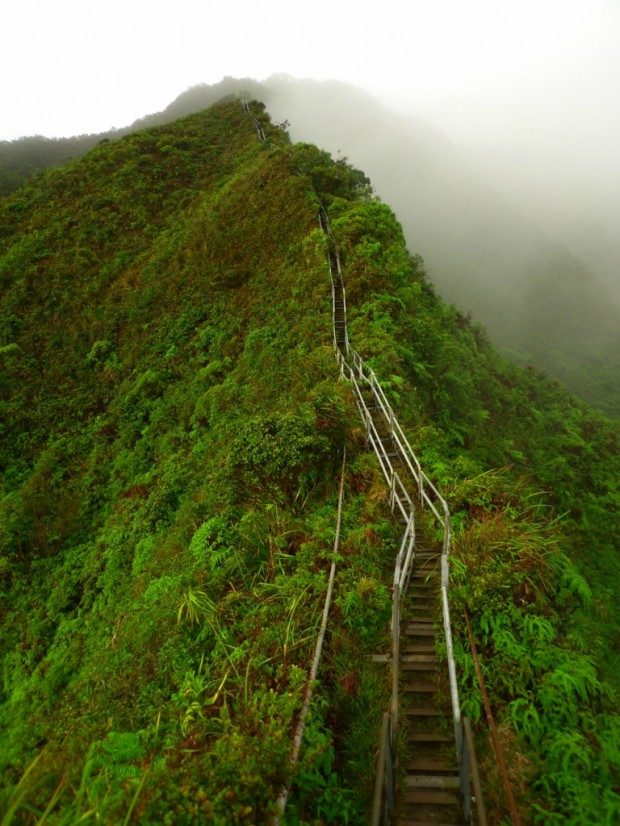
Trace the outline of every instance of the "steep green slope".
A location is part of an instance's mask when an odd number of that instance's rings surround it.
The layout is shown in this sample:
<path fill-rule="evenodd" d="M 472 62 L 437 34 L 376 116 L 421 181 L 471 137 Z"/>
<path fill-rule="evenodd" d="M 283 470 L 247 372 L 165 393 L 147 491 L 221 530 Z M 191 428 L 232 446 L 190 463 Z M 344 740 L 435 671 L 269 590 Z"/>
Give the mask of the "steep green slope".
<path fill-rule="evenodd" d="M 0 195 L 8 194 L 16 189 L 38 172 L 61 165 L 69 160 L 82 156 L 100 141 L 114 133 L 106 134 L 85 135 L 68 138 L 53 139 L 40 136 L 25 137 L 11 141 L 0 141 Z"/>
<path fill-rule="evenodd" d="M 99 811 L 106 820 L 124 816 L 139 779 L 150 769 L 139 813 L 148 820 L 261 819 L 285 779 L 293 713 L 299 708 L 305 670 L 322 605 L 324 581 L 334 524 L 334 497 L 346 422 L 354 416 L 334 369 L 324 248 L 316 223 L 317 199 L 307 179 L 293 174 L 287 156 L 259 148 L 251 122 L 236 104 L 92 152 L 86 160 L 49 175 L 3 205 L 3 355 L 8 369 L 3 382 L 3 731 L 2 764 L 14 780 L 37 752 L 41 755 L 27 802 L 42 809 L 62 782 L 61 811 Z M 338 596 L 343 603 L 365 596 L 350 624 L 347 618 L 332 651 L 368 648 L 384 622 L 388 595 L 376 575 L 381 556 L 390 553 L 391 530 L 376 502 L 361 495 L 374 477 L 362 464 L 350 473 L 359 494 L 347 499 L 352 527 L 361 517 L 365 529 L 347 532 L 347 555 L 364 545 L 363 577 L 353 556 Z M 331 762 L 331 737 L 319 709 L 304 779 L 313 808 L 346 808 L 351 792 L 339 792 Z M 332 664 L 337 704 L 363 709 L 362 694 L 337 688 L 351 661 Z M 360 761 L 368 777 L 376 731 L 370 727 Z"/>
<path fill-rule="evenodd" d="M 381 196 L 388 201 L 399 217 L 411 248 L 422 251 L 439 293 L 486 326 L 493 342 L 502 352 L 524 366 L 531 364 L 564 383 L 573 392 L 610 416 L 620 416 L 620 307 L 616 282 L 602 278 L 594 260 L 573 258 L 566 248 L 545 237 L 531 219 L 526 204 L 520 212 L 512 206 L 510 192 L 496 189 L 501 185 L 479 171 L 467 152 L 462 152 L 423 120 L 406 118 L 386 108 L 362 90 L 338 82 L 301 81 L 279 75 L 262 82 L 228 77 L 216 84 L 195 86 L 183 92 L 162 111 L 143 117 L 130 126 L 107 133 L 52 141 L 40 137 L 0 143 L 0 194 L 11 190 L 35 171 L 83 154 L 101 139 L 117 138 L 131 131 L 161 125 L 206 108 L 227 95 L 253 96 L 264 100 L 275 119 L 290 121 L 295 139 L 310 141 L 334 152 L 343 152 L 370 175 Z M 610 258 L 609 246 L 601 245 L 602 258 Z"/>
<path fill-rule="evenodd" d="M 468 605 L 483 647 L 496 710 L 515 751 L 525 807 L 543 818 L 612 810 L 613 726 L 603 685 L 589 658 L 617 678 L 617 662 L 611 655 L 618 576 L 616 551 L 618 450 L 613 425 L 534 372 L 524 372 L 498 358 L 481 331 L 435 297 L 390 210 L 370 197 L 364 176 L 310 146 L 295 146 L 253 105 L 270 138 L 263 146 L 238 103 L 230 101 L 200 114 L 96 148 L 83 159 L 48 173 L 0 203 L 0 356 L 2 360 L 2 683 L 4 802 L 29 823 L 49 805 L 56 823 L 95 812 L 106 822 L 263 822 L 289 773 L 288 752 L 322 604 L 334 530 L 338 470 L 345 438 L 349 452 L 344 533 L 331 631 L 288 815 L 289 821 L 365 822 L 375 746 L 388 686 L 368 655 L 383 649 L 389 616 L 390 565 L 398 539 L 374 462 L 366 455 L 351 395 L 339 379 L 331 344 L 331 309 L 325 241 L 315 220 L 320 195 L 343 253 L 352 340 L 382 378 L 430 472 L 449 496 L 455 515 L 454 599 L 456 608 Z M 474 715 L 479 710 L 468 654 L 460 644 L 464 697 Z M 588 588 L 564 554 L 568 553 L 590 580 L 594 597 L 588 609 Z"/>

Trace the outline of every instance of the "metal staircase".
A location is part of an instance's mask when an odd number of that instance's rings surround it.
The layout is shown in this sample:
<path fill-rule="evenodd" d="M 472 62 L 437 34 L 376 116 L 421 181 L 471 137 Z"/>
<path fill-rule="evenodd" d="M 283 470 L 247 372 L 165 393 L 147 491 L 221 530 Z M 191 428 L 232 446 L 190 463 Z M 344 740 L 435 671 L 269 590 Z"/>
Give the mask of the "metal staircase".
<path fill-rule="evenodd" d="M 377 456 L 389 493 L 390 507 L 405 528 L 395 564 L 392 587 L 393 599 L 391 631 L 392 649 L 389 658 L 391 674 L 391 702 L 383 720 L 376 778 L 372 824 L 398 823 L 407 826 L 442 823 L 472 823 L 472 812 L 469 776 L 469 750 L 464 741 L 453 652 L 448 597 L 448 567 L 451 536 L 449 506 L 421 468 L 374 373 L 348 343 L 346 297 L 338 249 L 325 211 L 321 209 L 318 221 L 327 238 L 332 287 L 334 347 L 343 376 L 351 383 L 359 413 L 364 423 L 368 445 Z M 425 509 L 441 527 L 442 541 L 433 540 L 430 529 L 422 530 L 416 520 L 416 508 Z M 439 639 L 445 645 L 446 659 L 439 661 L 436 654 Z"/>
<path fill-rule="evenodd" d="M 448 506 L 419 463 L 375 375 L 348 341 L 346 299 L 339 252 L 324 208 L 319 209 L 319 224 L 327 239 L 332 292 L 334 348 L 342 375 L 350 382 L 366 434 L 367 443 L 376 455 L 388 489 L 391 510 L 404 526 L 401 544 L 395 562 L 392 587 L 391 652 L 389 658 L 391 680 L 391 700 L 382 722 L 371 822 L 375 826 L 394 823 L 406 826 L 473 823 L 472 797 L 470 791 L 470 761 L 475 768 L 475 756 L 469 720 L 461 718 L 451 632 L 448 590 L 451 526 Z M 440 525 L 441 541 L 434 540 L 431 530 L 416 523 L 416 508 L 427 511 L 430 519 Z M 472 770 L 479 826 L 486 826 L 477 772 Z M 267 141 L 263 127 L 244 98 L 241 106 L 252 120 L 260 142 Z M 441 640 L 445 648 L 445 659 L 437 660 L 437 641 Z"/>

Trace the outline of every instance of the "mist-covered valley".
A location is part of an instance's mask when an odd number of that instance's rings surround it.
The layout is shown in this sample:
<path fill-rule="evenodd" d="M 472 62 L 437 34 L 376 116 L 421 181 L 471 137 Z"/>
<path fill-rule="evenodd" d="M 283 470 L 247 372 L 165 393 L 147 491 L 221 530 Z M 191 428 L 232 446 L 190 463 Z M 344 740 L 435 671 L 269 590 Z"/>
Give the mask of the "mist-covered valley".
<path fill-rule="evenodd" d="M 599 221 L 588 240 L 587 222 L 575 226 L 574 213 L 560 190 L 555 194 L 565 211 L 549 209 L 554 194 L 545 190 L 545 176 L 537 186 L 535 169 L 516 186 L 517 168 L 500 168 L 498 158 L 455 144 L 422 118 L 397 112 L 359 88 L 335 81 L 297 80 L 280 74 L 262 81 L 228 78 L 217 84 L 194 86 L 183 93 L 164 110 L 136 121 L 133 125 L 104 135 L 113 138 L 135 129 L 164 123 L 200 110 L 226 95 L 243 93 L 264 101 L 275 122 L 285 123 L 294 141 L 312 142 L 336 155 L 342 155 L 370 177 L 375 192 L 394 209 L 404 229 L 410 252 L 421 255 L 435 288 L 475 322 L 481 322 L 502 351 L 522 364 L 531 365 L 559 380 L 592 404 L 613 415 L 620 414 L 620 293 L 614 261 L 616 253 L 610 201 L 608 224 Z M 26 141 L 0 144 L 0 178 L 7 175 L 17 153 L 29 157 Z M 59 162 L 77 153 L 75 140 L 35 144 L 59 153 Z M 101 136 L 83 136 L 82 151 L 89 149 Z M 39 158 L 35 168 L 51 165 Z"/>
<path fill-rule="evenodd" d="M 403 226 L 411 253 L 422 255 L 432 282 L 443 296 L 486 327 L 493 341 L 510 357 L 543 370 L 604 411 L 617 416 L 620 412 L 620 287 L 613 264 L 615 249 L 610 230 L 600 226 L 602 240 L 591 260 L 581 259 L 562 241 L 562 231 L 538 224 L 524 209 L 518 209 L 508 169 L 501 177 L 489 161 L 486 175 L 479 157 L 451 143 L 443 134 L 421 118 L 397 113 L 360 89 L 343 83 L 294 79 L 276 75 L 263 82 L 228 79 L 214 86 L 198 86 L 183 93 L 160 115 L 144 120 L 158 122 L 196 111 L 222 94 L 246 91 L 264 100 L 275 121 L 286 122 L 293 140 L 308 141 L 346 158 L 369 175 L 376 193 L 394 209 Z M 535 170 L 531 170 L 532 199 L 535 195 Z"/>

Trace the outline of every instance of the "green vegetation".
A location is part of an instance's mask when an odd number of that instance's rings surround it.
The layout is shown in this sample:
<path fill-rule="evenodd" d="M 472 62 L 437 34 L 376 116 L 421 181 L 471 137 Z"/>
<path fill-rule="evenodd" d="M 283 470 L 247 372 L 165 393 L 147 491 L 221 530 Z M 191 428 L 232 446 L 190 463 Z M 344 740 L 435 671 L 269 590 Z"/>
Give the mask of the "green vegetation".
<path fill-rule="evenodd" d="M 69 138 L 52 139 L 41 136 L 24 137 L 13 141 L 0 141 L 0 196 L 8 194 L 16 189 L 35 174 L 47 169 L 61 165 L 71 159 L 82 156 L 108 135 L 84 135 Z"/>
<path fill-rule="evenodd" d="M 545 378 L 502 361 L 480 330 L 436 298 L 417 259 L 410 258 L 392 211 L 371 197 L 366 176 L 311 146 L 295 145 L 252 104 L 270 136 L 259 145 L 250 119 L 231 101 L 164 127 L 149 129 L 96 148 L 80 160 L 46 173 L 0 202 L 1 546 L 2 686 L 0 712 L 5 821 L 68 823 L 97 817 L 107 823 L 263 823 L 289 774 L 288 755 L 324 596 L 335 525 L 338 471 L 345 439 L 349 455 L 343 533 L 330 630 L 286 822 L 365 823 L 380 718 L 387 698 L 386 674 L 368 656 L 385 648 L 390 608 L 390 568 L 399 539 L 374 459 L 366 453 L 355 407 L 338 373 L 331 342 L 331 301 L 325 242 L 316 218 L 320 196 L 342 250 L 353 343 L 377 370 L 428 470 L 449 497 L 455 516 L 454 597 L 464 704 L 475 718 L 480 714 L 459 608 L 469 607 L 497 714 L 510 742 L 526 812 L 544 822 L 588 822 L 597 811 L 612 821 L 619 802 L 612 789 L 619 761 L 612 691 L 618 684 L 615 550 L 618 454 L 614 426 Z"/>
<path fill-rule="evenodd" d="M 581 262 L 541 237 L 496 194 L 481 211 L 471 209 L 473 199 L 486 203 L 490 193 L 478 176 L 469 173 L 464 159 L 457 159 L 422 122 L 412 129 L 362 91 L 345 84 L 275 77 L 263 82 L 226 77 L 220 83 L 196 85 L 184 91 L 162 111 L 144 116 L 131 125 L 94 135 L 50 139 L 38 136 L 0 142 L 0 195 L 10 193 L 36 173 L 82 156 L 101 141 L 115 140 L 130 133 L 162 125 L 200 111 L 229 96 L 257 97 L 294 117 L 298 134 L 322 135 L 326 144 L 348 150 L 373 171 L 374 182 L 401 216 L 407 236 L 436 257 L 438 242 L 443 251 L 434 264 L 438 288 L 451 300 L 487 324 L 494 344 L 506 355 L 523 366 L 532 364 L 611 417 L 620 415 L 620 318 L 616 290 L 588 270 L 589 261 Z M 436 225 L 448 227 L 445 239 L 437 239 Z M 390 151 L 379 133 L 389 136 Z M 330 108 L 339 111 L 335 119 Z"/>

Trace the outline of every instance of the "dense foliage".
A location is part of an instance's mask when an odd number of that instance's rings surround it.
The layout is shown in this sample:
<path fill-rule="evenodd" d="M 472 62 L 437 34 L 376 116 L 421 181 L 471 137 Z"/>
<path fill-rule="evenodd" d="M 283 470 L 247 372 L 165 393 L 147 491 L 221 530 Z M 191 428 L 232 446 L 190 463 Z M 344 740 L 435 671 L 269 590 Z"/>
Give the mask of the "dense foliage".
<path fill-rule="evenodd" d="M 262 98 L 271 110 L 284 113 L 294 121 L 296 134 L 348 152 L 372 174 L 375 185 L 392 203 L 403 222 L 410 245 L 421 245 L 434 262 L 434 277 L 441 291 L 459 306 L 487 324 L 494 345 L 519 364 L 535 366 L 608 415 L 620 416 L 620 312 L 616 289 L 605 284 L 590 267 L 591 261 L 580 261 L 544 237 L 518 215 L 498 193 L 492 194 L 479 176 L 470 174 L 465 159 L 456 157 L 441 138 L 422 122 L 409 126 L 363 91 L 337 82 L 296 81 L 283 75 L 263 81 L 227 77 L 214 85 L 200 84 L 184 91 L 162 111 L 144 116 L 130 125 L 99 134 L 52 140 L 38 136 L 0 143 L 0 195 L 7 194 L 37 172 L 85 154 L 100 140 L 113 140 L 131 132 L 162 125 L 205 109 L 230 94 Z"/>
<path fill-rule="evenodd" d="M 241 107 L 232 101 L 172 124 L 98 146 L 81 160 L 44 174 L 0 203 L 1 502 L 2 732 L 3 806 L 23 822 L 69 822 L 95 815 L 105 822 L 262 822 L 289 774 L 288 755 L 324 594 L 334 532 L 338 469 L 345 440 L 349 448 L 345 520 L 330 635 L 287 818 L 294 822 L 365 822 L 379 722 L 386 701 L 385 675 L 368 656 L 384 647 L 389 615 L 390 567 L 398 537 L 374 461 L 366 454 L 350 393 L 339 378 L 331 346 L 331 309 L 325 240 L 315 220 L 320 196 L 343 252 L 352 341 L 377 369 L 428 469 L 448 494 L 455 514 L 454 595 L 457 631 L 461 632 L 460 607 L 470 610 L 498 716 L 514 751 L 515 776 L 530 818 L 588 823 L 594 810 L 611 819 L 619 801 L 612 791 L 618 760 L 610 682 L 619 679 L 613 607 L 619 577 L 615 552 L 618 452 L 613 426 L 553 383 L 499 359 L 479 329 L 436 298 L 389 208 L 372 198 L 364 175 L 308 145 L 293 146 L 253 103 L 270 137 L 262 146 Z M 464 637 L 458 633 L 464 701 L 475 718 L 480 709 Z"/>
<path fill-rule="evenodd" d="M 61 165 L 67 161 L 82 156 L 107 135 L 84 135 L 75 137 L 54 139 L 41 136 L 24 137 L 13 141 L 0 141 L 0 195 L 8 194 L 16 189 L 35 174 L 47 169 Z"/>

